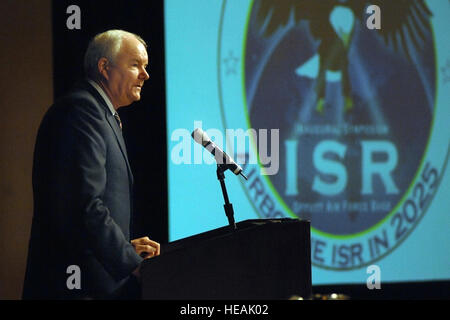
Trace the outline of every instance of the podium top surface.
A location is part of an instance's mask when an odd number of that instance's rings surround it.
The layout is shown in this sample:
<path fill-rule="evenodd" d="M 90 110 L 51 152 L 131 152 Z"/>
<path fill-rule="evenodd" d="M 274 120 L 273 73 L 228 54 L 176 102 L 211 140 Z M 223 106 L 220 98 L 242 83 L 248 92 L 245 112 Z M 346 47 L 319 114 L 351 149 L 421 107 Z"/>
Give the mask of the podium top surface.
<path fill-rule="evenodd" d="M 306 224 L 309 226 L 310 222 L 305 220 L 288 218 L 281 218 L 279 219 L 250 219 L 246 220 L 236 223 L 236 229 L 234 229 L 230 226 L 226 226 L 196 234 L 185 238 L 179 239 L 169 243 L 161 245 L 161 253 L 166 254 L 170 252 L 195 245 L 207 239 L 215 239 L 231 235 L 234 233 L 242 232 L 249 229 L 254 228 L 265 225 L 278 224 Z"/>

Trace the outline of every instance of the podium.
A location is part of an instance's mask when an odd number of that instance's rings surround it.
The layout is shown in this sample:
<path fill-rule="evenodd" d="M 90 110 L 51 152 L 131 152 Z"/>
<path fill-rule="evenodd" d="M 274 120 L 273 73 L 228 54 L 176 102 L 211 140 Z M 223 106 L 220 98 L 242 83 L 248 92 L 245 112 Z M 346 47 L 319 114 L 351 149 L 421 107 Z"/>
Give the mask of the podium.
<path fill-rule="evenodd" d="M 227 226 L 168 243 L 162 247 L 160 256 L 144 260 L 141 265 L 142 299 L 163 300 L 257 300 L 288 299 L 294 295 L 309 298 L 312 292 L 311 279 L 310 236 L 310 221 L 286 219 L 260 219 L 243 221 L 236 224 L 236 229 Z"/>

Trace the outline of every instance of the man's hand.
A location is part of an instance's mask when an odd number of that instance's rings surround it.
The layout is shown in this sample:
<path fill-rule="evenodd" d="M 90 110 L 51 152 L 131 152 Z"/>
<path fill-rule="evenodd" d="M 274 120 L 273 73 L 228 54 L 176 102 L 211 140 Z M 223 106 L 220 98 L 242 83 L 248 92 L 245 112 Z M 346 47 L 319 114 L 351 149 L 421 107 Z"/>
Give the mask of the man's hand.
<path fill-rule="evenodd" d="M 160 255 L 160 245 L 159 243 L 149 239 L 148 237 L 144 237 L 132 240 L 131 239 L 131 244 L 132 244 L 137 254 L 146 259 L 159 255 Z M 140 264 L 133 272 L 134 275 L 139 279 L 140 279 Z"/>
<path fill-rule="evenodd" d="M 131 239 L 131 244 L 132 244 L 137 254 L 144 258 L 145 259 L 160 255 L 160 245 L 159 243 L 152 240 L 147 237 L 144 237 L 132 240 Z"/>

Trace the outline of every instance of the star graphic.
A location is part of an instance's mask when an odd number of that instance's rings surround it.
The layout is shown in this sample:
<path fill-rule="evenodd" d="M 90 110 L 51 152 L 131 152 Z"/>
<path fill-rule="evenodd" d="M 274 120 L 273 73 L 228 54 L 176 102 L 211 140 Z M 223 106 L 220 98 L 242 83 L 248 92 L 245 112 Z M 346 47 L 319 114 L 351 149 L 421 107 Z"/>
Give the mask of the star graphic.
<path fill-rule="evenodd" d="M 225 65 L 225 74 L 228 75 L 233 74 L 237 74 L 237 68 L 239 60 L 239 58 L 235 56 L 231 50 L 230 50 L 227 57 L 224 58 L 223 61 Z"/>
<path fill-rule="evenodd" d="M 446 65 L 441 67 L 441 70 L 443 78 L 443 82 L 445 83 L 450 82 L 450 59 L 447 59 L 446 64 Z"/>

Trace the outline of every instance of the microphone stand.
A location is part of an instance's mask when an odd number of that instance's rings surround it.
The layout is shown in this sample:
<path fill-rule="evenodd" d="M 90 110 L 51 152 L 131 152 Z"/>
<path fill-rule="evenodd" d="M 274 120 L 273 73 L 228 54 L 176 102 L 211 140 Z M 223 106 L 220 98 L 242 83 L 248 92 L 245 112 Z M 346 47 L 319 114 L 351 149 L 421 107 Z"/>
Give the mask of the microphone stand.
<path fill-rule="evenodd" d="M 226 216 L 227 216 L 230 227 L 234 230 L 236 230 L 236 226 L 234 218 L 234 212 L 233 207 L 229 200 L 224 180 L 225 178 L 224 172 L 228 169 L 227 165 L 225 164 L 218 164 L 217 167 L 217 176 L 220 183 L 223 195 L 225 201 L 224 208 Z"/>

